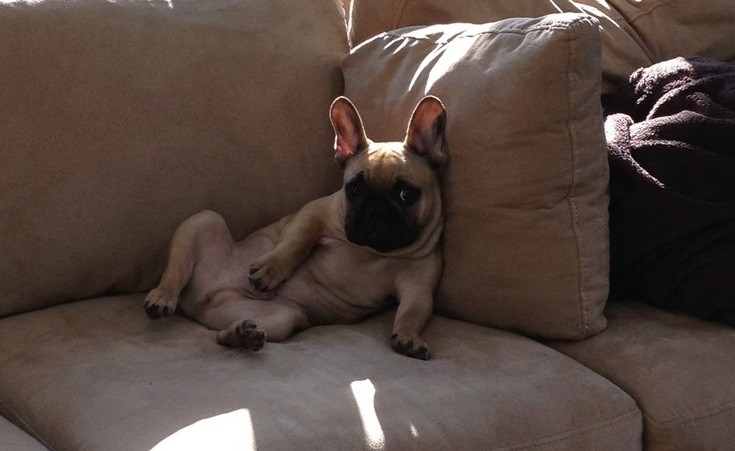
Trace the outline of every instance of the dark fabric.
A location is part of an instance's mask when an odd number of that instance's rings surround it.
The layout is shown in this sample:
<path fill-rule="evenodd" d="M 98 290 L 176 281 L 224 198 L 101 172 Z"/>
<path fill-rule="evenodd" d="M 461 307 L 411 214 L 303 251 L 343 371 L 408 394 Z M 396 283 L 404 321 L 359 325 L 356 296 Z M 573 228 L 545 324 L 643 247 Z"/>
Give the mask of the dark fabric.
<path fill-rule="evenodd" d="M 735 325 L 735 66 L 696 57 L 674 59 L 637 70 L 623 88 L 619 98 L 606 104 L 606 128 L 611 175 L 610 231 L 611 235 L 611 298 L 635 298 L 657 306 L 685 311 L 703 318 L 723 320 Z"/>

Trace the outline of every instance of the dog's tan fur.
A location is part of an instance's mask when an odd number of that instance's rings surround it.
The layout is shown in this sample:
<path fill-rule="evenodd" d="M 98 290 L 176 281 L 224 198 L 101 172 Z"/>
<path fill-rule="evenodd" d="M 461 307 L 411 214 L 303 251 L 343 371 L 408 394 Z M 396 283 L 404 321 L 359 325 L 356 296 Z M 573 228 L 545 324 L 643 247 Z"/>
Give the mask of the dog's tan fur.
<path fill-rule="evenodd" d="M 164 316 L 179 308 L 189 317 L 217 331 L 217 341 L 223 345 L 258 350 L 266 341 L 282 341 L 296 331 L 318 324 L 349 323 L 361 320 L 395 298 L 399 303 L 390 344 L 402 354 L 425 359 L 429 357 L 428 345 L 419 336 L 432 311 L 433 295 L 441 273 L 442 261 L 439 242 L 443 224 L 440 193 L 435 168 L 444 161 L 443 142 L 444 108 L 438 99 L 428 97 L 418 105 L 411 119 L 404 142 L 376 143 L 367 139 L 358 113 L 346 98 L 337 98 L 329 113 L 336 133 L 336 158 L 344 167 L 344 179 L 346 183 L 361 173 L 369 186 L 378 190 L 391 188 L 399 178 L 421 188 L 420 199 L 411 206 L 411 215 L 419 226 L 417 238 L 407 246 L 384 253 L 349 242 L 345 232 L 345 219 L 352 207 L 347 200 L 344 187 L 332 195 L 312 201 L 297 212 L 253 233 L 240 242 L 235 242 L 222 217 L 215 212 L 205 211 L 192 216 L 179 226 L 172 239 L 168 263 L 160 283 L 146 298 L 146 311 L 153 317 Z"/>

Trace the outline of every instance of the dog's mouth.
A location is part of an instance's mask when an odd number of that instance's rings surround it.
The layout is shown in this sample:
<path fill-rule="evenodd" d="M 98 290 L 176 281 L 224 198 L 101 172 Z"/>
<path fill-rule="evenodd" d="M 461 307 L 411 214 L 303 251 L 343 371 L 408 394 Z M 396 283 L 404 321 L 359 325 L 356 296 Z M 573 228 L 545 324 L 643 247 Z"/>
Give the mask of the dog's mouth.
<path fill-rule="evenodd" d="M 380 253 L 387 253 L 409 246 L 413 241 L 413 239 L 400 242 L 390 237 L 381 236 L 379 233 L 374 232 L 364 237 L 352 236 L 348 233 L 347 236 L 348 240 L 356 245 L 368 247 Z"/>
<path fill-rule="evenodd" d="M 376 232 L 372 232 L 366 237 L 364 245 L 382 253 L 386 253 L 403 247 L 390 242 L 390 240 L 383 238 L 380 234 Z"/>
<path fill-rule="evenodd" d="M 386 253 L 409 246 L 416 240 L 418 233 L 418 228 L 416 224 L 396 212 L 386 208 L 380 210 L 372 209 L 361 209 L 348 217 L 345 222 L 345 230 L 347 238 L 350 242 L 360 246 L 366 246 L 380 253 Z"/>

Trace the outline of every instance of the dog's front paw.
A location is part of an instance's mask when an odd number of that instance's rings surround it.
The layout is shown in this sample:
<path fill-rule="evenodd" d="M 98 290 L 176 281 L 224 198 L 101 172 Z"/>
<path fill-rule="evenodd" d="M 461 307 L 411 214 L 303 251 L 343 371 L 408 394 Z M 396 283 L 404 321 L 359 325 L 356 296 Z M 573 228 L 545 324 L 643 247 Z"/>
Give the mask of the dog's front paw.
<path fill-rule="evenodd" d="M 410 334 L 393 334 L 391 337 L 391 347 L 398 353 L 406 356 L 423 360 L 428 360 L 430 357 L 430 352 L 426 343 L 420 337 Z"/>
<path fill-rule="evenodd" d="M 149 317 L 153 319 L 158 319 L 165 316 L 170 316 L 176 309 L 178 301 L 177 297 L 162 288 L 157 287 L 150 291 L 146 297 L 144 304 L 144 308 Z"/>
<path fill-rule="evenodd" d="M 256 260 L 250 265 L 249 274 L 249 281 L 253 287 L 262 292 L 272 291 L 290 276 L 292 269 L 284 262 L 271 252 L 262 256 Z"/>

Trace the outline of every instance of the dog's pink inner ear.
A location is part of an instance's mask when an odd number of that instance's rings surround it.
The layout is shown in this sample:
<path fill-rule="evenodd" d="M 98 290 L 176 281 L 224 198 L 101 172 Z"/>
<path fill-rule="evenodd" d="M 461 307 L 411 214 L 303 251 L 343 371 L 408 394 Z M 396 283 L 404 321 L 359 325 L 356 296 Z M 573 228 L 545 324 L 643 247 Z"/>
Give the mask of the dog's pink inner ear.
<path fill-rule="evenodd" d="M 427 96 L 418 103 L 411 117 L 407 130 L 405 141 L 406 145 L 420 155 L 428 160 L 432 166 L 440 166 L 446 159 L 446 154 L 444 151 L 444 135 L 446 124 L 446 113 L 443 104 L 438 98 L 431 96 Z"/>
<path fill-rule="evenodd" d="M 335 157 L 343 166 L 350 157 L 352 157 L 367 145 L 367 140 L 360 116 L 353 104 L 345 97 L 339 97 L 333 102 L 330 112 L 330 117 L 335 133 Z"/>

